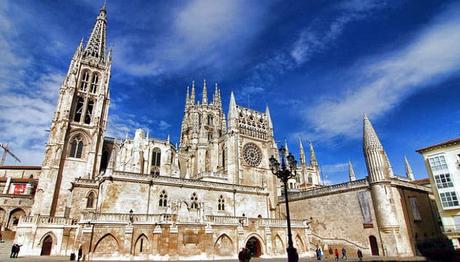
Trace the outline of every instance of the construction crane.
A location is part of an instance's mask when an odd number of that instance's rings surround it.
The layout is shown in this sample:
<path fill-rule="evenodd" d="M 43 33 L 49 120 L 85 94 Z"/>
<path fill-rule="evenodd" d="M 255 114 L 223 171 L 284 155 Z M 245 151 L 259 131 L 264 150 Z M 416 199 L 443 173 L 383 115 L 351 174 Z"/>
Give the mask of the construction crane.
<path fill-rule="evenodd" d="M 4 151 L 1 159 L 0 166 L 3 166 L 5 162 L 7 154 L 8 154 L 14 158 L 17 162 L 21 162 L 22 161 L 9 150 L 8 144 L 0 144 L 0 147 L 3 148 Z"/>

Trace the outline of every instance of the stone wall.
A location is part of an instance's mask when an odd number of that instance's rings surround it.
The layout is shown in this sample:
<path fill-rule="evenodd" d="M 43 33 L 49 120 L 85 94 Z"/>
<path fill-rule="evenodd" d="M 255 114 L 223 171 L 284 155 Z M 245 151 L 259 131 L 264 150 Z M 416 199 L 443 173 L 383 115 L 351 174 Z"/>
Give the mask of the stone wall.
<path fill-rule="evenodd" d="M 369 191 L 367 186 L 346 191 L 335 193 L 331 193 L 301 198 L 295 198 L 289 202 L 291 219 L 311 219 L 312 244 L 314 249 L 318 245 L 322 247 L 327 256 L 328 250 L 338 248 L 340 251 L 342 247 L 346 248 L 350 256 L 355 256 L 358 248 L 366 255 L 370 255 L 371 251 L 369 241 L 369 236 L 375 236 L 380 244 L 378 228 Z M 371 215 L 372 223 L 364 223 L 358 198 L 358 192 L 365 192 L 368 196 Z M 280 217 L 285 217 L 285 206 L 283 202 L 279 207 L 279 213 Z"/>

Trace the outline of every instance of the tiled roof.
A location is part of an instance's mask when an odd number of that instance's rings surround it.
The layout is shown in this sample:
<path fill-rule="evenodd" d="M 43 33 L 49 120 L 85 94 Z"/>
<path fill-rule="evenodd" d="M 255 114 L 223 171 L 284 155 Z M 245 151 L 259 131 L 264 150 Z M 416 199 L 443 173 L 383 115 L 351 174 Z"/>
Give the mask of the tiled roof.
<path fill-rule="evenodd" d="M 436 148 L 445 146 L 454 145 L 460 143 L 460 137 L 457 138 L 449 140 L 433 145 L 423 148 L 416 150 L 416 152 L 421 153 L 431 150 Z"/>

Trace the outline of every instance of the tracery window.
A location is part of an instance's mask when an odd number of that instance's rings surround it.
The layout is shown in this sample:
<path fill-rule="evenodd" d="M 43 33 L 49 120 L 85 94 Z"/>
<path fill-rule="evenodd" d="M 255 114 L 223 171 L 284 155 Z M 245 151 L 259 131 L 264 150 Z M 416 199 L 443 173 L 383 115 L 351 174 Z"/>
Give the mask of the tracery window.
<path fill-rule="evenodd" d="M 81 80 L 80 89 L 82 91 L 86 91 L 88 88 L 89 83 L 90 73 L 89 71 L 85 71 L 83 74 L 83 76 Z"/>
<path fill-rule="evenodd" d="M 160 207 L 167 207 L 167 195 L 165 191 L 166 190 L 163 190 L 160 195 L 159 204 Z"/>
<path fill-rule="evenodd" d="M 86 110 L 85 118 L 84 122 L 85 124 L 89 124 L 91 123 L 93 107 L 94 107 L 94 101 L 92 100 L 88 100 L 88 102 Z"/>
<path fill-rule="evenodd" d="M 225 210 L 225 201 L 222 195 L 221 194 L 218 200 L 218 210 L 221 211 Z"/>
<path fill-rule="evenodd" d="M 191 209 L 198 209 L 198 198 L 195 192 L 193 194 L 192 192 L 191 201 Z"/>
<path fill-rule="evenodd" d="M 99 80 L 99 76 L 96 72 L 95 74 L 94 72 L 91 84 L 91 87 L 90 92 L 92 93 L 96 93 Z"/>
<path fill-rule="evenodd" d="M 210 113 L 207 117 L 207 125 L 212 125 L 213 123 L 213 117 Z"/>
<path fill-rule="evenodd" d="M 83 147 L 83 140 L 81 136 L 79 135 L 75 137 L 72 140 L 70 145 L 71 145 L 69 156 L 72 157 L 76 158 L 80 158 L 82 157 Z"/>
<path fill-rule="evenodd" d="M 160 148 L 156 148 L 158 147 L 154 148 L 152 152 L 151 167 L 151 174 L 158 175 L 159 175 L 159 169 L 161 165 L 161 152 Z"/>
<path fill-rule="evenodd" d="M 84 103 L 84 99 L 82 97 L 78 97 L 75 110 L 74 119 L 75 122 L 80 122 L 81 117 L 83 112 Z"/>
<path fill-rule="evenodd" d="M 90 192 L 87 198 L 87 202 L 86 207 L 89 208 L 93 208 L 94 206 L 95 195 L 94 192 Z"/>

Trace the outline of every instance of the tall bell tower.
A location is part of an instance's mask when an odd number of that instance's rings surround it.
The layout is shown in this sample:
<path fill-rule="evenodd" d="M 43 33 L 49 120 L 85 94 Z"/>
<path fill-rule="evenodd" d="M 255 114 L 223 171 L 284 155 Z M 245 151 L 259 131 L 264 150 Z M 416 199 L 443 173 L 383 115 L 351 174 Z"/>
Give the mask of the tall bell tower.
<path fill-rule="evenodd" d="M 60 88 L 57 107 L 52 122 L 48 142 L 46 146 L 41 175 L 37 189 L 35 201 L 32 213 L 53 216 L 68 216 L 70 209 L 71 195 L 69 190 L 75 178 L 95 179 L 99 172 L 104 133 L 106 129 L 108 112 L 110 99 L 109 94 L 109 83 L 111 67 L 111 51 L 107 52 L 106 45 L 107 11 L 104 5 L 100 10 L 94 26 L 86 45 L 82 41 L 73 55 L 67 74 Z"/>

